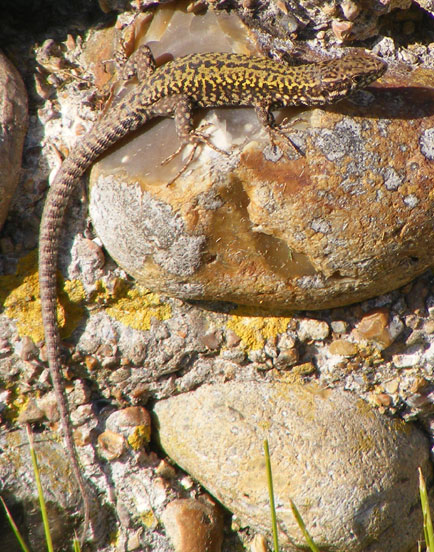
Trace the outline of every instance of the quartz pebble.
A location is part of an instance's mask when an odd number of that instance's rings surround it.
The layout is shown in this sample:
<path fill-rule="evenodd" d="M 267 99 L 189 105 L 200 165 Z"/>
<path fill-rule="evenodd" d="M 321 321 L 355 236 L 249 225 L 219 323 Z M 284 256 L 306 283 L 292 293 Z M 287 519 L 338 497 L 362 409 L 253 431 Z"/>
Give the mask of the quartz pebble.
<path fill-rule="evenodd" d="M 376 309 L 363 316 L 357 325 L 353 333 L 356 340 L 360 341 L 364 340 L 378 343 L 384 348 L 388 346 L 392 343 L 392 339 L 388 329 L 389 315 L 388 311 L 385 309 Z"/>
<path fill-rule="evenodd" d="M 264 534 L 269 532 L 269 504 L 262 444 L 266 437 L 269 441 L 281 542 L 291 550 L 301 547 L 303 542 L 290 509 L 289 498 L 296 504 L 315 542 L 320 549 L 331 549 L 341 552 L 407 552 L 419 539 L 422 521 L 418 493 L 417 467 L 421 466 L 427 478 L 431 473 L 427 439 L 415 426 L 385 417 L 349 393 L 309 386 L 247 382 L 203 386 L 195 391 L 160 401 L 155 406 L 160 443 L 170 457 L 203 485 L 245 524 Z"/>
<path fill-rule="evenodd" d="M 126 445 L 125 440 L 123 436 L 110 430 L 106 430 L 98 436 L 98 442 L 99 448 L 102 454 L 107 460 L 112 461 L 117 459 L 124 453 L 126 449 Z"/>

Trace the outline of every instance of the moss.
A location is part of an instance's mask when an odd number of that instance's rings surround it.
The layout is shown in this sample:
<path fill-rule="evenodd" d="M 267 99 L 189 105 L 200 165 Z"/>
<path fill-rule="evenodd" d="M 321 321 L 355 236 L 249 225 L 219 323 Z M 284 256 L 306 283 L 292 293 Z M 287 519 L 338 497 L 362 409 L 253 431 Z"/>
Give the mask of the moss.
<path fill-rule="evenodd" d="M 39 296 L 38 266 L 37 251 L 33 251 L 19 261 L 15 274 L 0 277 L 0 302 L 3 306 L 5 315 L 10 318 L 16 320 L 18 335 L 31 337 L 34 342 L 41 342 L 44 338 L 41 310 L 41 304 Z M 85 297 L 85 293 L 82 284 L 75 280 L 65 282 L 59 277 L 58 320 L 58 324 L 61 331 L 62 337 L 68 337 L 77 326 L 79 321 L 85 314 L 81 304 Z"/>
<path fill-rule="evenodd" d="M 274 337 L 286 331 L 290 323 L 291 318 L 287 317 L 273 317 L 247 316 L 231 315 L 226 325 L 228 329 L 230 329 L 239 337 L 244 348 L 248 350 L 259 350 L 263 348 L 267 339 Z"/>

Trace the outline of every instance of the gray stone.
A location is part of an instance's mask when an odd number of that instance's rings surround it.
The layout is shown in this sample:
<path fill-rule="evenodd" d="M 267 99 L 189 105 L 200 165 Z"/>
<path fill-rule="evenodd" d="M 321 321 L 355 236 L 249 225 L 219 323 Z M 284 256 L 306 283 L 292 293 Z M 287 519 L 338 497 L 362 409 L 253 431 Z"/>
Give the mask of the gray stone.
<path fill-rule="evenodd" d="M 202 386 L 195 391 L 161 401 L 154 406 L 161 445 L 172 459 L 196 479 L 247 525 L 261 532 L 270 533 L 270 516 L 263 448 L 264 438 L 269 441 L 281 543 L 293 550 L 303 547 L 303 540 L 290 509 L 290 498 L 296 505 L 319 549 L 332 549 L 336 551 L 403 552 L 410 550 L 421 536 L 422 520 L 419 502 L 417 466 L 421 466 L 427 478 L 431 473 L 427 440 L 415 426 L 385 417 L 351 394 L 336 390 L 326 390 L 313 386 L 295 386 L 282 383 L 231 383 Z"/>
<path fill-rule="evenodd" d="M 23 144 L 27 128 L 27 98 L 25 88 L 19 73 L 4 55 L 0 53 L 0 228 L 2 227 L 7 215 L 10 203 L 19 179 Z"/>

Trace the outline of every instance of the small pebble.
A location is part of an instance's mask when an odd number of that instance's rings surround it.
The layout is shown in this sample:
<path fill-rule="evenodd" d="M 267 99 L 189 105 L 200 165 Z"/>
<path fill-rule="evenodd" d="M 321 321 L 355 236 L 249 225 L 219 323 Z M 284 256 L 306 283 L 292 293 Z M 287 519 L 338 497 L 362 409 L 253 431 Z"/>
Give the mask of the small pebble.
<path fill-rule="evenodd" d="M 328 348 L 330 354 L 337 355 L 349 358 L 357 354 L 358 350 L 357 346 L 353 343 L 350 342 L 343 339 L 337 339 L 330 344 Z"/>
<path fill-rule="evenodd" d="M 27 404 L 24 410 L 20 412 L 18 418 L 18 422 L 22 424 L 27 423 L 32 423 L 41 421 L 44 417 L 44 412 L 39 408 L 34 400 L 30 399 Z"/>
<path fill-rule="evenodd" d="M 250 544 L 250 548 L 251 552 L 268 552 L 267 542 L 265 537 L 261 534 L 256 534 L 252 540 Z"/>
<path fill-rule="evenodd" d="M 411 354 L 401 354 L 393 355 L 392 360 L 396 368 L 408 368 L 416 366 L 421 360 L 421 354 L 418 352 Z"/>
<path fill-rule="evenodd" d="M 319 340 L 323 340 L 327 338 L 329 334 L 329 327 L 327 322 L 313 319 L 308 319 L 304 320 L 301 320 L 298 326 L 297 334 L 300 341 Z"/>
<path fill-rule="evenodd" d="M 126 445 L 123 436 L 110 430 L 106 430 L 98 436 L 98 444 L 100 448 L 101 453 L 106 459 L 110 461 L 114 460 L 118 458 L 123 454 L 126 449 Z"/>
<path fill-rule="evenodd" d="M 151 432 L 151 419 L 149 413 L 145 408 L 138 406 L 133 406 L 113 412 L 107 419 L 106 424 L 107 429 L 123 436 L 134 450 L 138 450 L 149 443 Z"/>
<path fill-rule="evenodd" d="M 333 332 L 337 334 L 342 334 L 346 333 L 348 328 L 348 324 L 346 321 L 342 320 L 331 321 L 331 327 Z"/>
<path fill-rule="evenodd" d="M 363 316 L 353 332 L 355 339 L 359 341 L 363 340 L 376 342 L 384 348 L 390 345 L 392 341 L 390 334 L 388 330 L 389 312 L 385 309 L 376 309 Z"/>
<path fill-rule="evenodd" d="M 176 552 L 220 552 L 223 538 L 223 526 L 222 517 L 216 506 L 210 502 L 204 502 L 192 499 L 177 499 L 168 504 L 162 515 L 162 520 L 167 534 L 170 538 Z"/>

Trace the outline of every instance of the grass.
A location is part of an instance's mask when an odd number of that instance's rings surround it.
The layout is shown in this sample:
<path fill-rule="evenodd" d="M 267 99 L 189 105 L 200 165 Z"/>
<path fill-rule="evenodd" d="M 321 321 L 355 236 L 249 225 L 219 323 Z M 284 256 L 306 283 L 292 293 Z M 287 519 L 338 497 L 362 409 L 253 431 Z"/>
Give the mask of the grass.
<path fill-rule="evenodd" d="M 274 552 L 279 552 L 278 539 L 277 520 L 276 516 L 274 495 L 271 465 L 269 450 L 268 440 L 264 440 L 264 452 L 266 467 L 267 479 L 270 505 L 272 529 Z M 321 552 L 315 544 L 308 531 L 300 514 L 293 501 L 290 498 L 290 503 L 291 509 L 299 527 L 302 532 L 307 544 L 312 552 Z"/>
<path fill-rule="evenodd" d="M 423 516 L 423 525 L 425 545 L 426 545 L 425 552 L 434 552 L 434 533 L 430 511 L 428 497 L 426 487 L 421 468 L 419 466 L 419 488 L 421 504 Z M 271 465 L 268 441 L 264 440 L 264 450 L 270 506 L 273 541 L 274 552 L 279 552 L 277 523 Z M 309 533 L 303 520 L 294 502 L 290 498 L 290 504 L 292 512 L 303 535 L 307 545 L 312 552 L 321 552 L 315 544 Z M 422 552 L 420 544 L 419 545 L 419 552 Z"/>
<path fill-rule="evenodd" d="M 49 526 L 48 517 L 39 472 L 36 454 L 34 449 L 32 433 L 28 424 L 26 427 L 39 501 L 48 552 L 54 552 Z M 423 516 L 423 525 L 425 544 L 426 545 L 425 552 L 434 552 L 434 533 L 427 492 L 424 478 L 421 470 L 419 467 L 419 488 L 421 504 Z M 268 441 L 264 440 L 264 450 L 270 506 L 273 540 L 274 552 L 279 552 L 277 520 L 275 505 L 271 463 L 270 459 Z M 290 503 L 293 514 L 311 552 L 321 552 L 315 544 L 309 533 L 301 516 L 293 501 L 290 498 Z M 7 506 L 2 497 L 0 497 L 0 501 L 3 506 L 8 521 L 23 552 L 30 552 Z M 73 552 L 81 552 L 80 545 L 78 539 L 74 537 L 73 542 Z M 419 544 L 419 552 L 421 548 Z"/>
<path fill-rule="evenodd" d="M 29 426 L 27 423 L 26 428 L 30 451 L 31 458 L 35 479 L 37 489 L 40 508 L 43 524 L 47 548 L 47 552 L 54 552 L 54 550 L 51 536 L 48 517 L 40 476 L 36 454 L 34 448 L 33 437 Z M 31 552 L 27 546 L 2 497 L 0 497 L 0 501 L 4 508 L 8 521 L 23 552 Z M 77 538 L 73 538 L 73 552 L 81 552 L 79 542 Z"/>
<path fill-rule="evenodd" d="M 419 466 L 419 487 L 421 504 L 422 508 L 423 518 L 423 522 L 424 536 L 426 548 L 426 552 L 434 552 L 434 534 L 428 499 L 425 482 L 422 472 L 421 468 Z"/>

